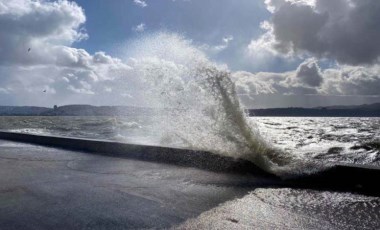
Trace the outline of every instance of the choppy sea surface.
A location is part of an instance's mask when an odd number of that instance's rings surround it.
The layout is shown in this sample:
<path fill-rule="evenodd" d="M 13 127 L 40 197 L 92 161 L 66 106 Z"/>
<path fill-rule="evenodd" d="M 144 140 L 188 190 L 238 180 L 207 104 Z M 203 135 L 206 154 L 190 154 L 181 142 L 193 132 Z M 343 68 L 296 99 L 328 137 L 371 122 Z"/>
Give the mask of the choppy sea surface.
<path fill-rule="evenodd" d="M 275 146 L 296 157 L 318 161 L 322 161 L 372 165 L 380 165 L 380 118 L 323 117 L 313 118 L 309 117 L 305 118 L 291 117 L 259 117 L 253 118 L 258 126 L 262 136 Z"/>
<path fill-rule="evenodd" d="M 301 160 L 311 160 L 325 162 L 333 162 L 372 165 L 380 166 L 380 118 L 346 118 L 338 117 L 334 118 L 326 117 L 250 117 L 251 125 L 255 127 L 263 138 L 273 146 L 282 150 L 287 154 L 292 154 L 292 156 Z M 148 116 L 128 117 L 0 117 L 0 130 L 37 134 L 108 140 L 151 145 L 163 145 L 163 141 L 153 128 L 155 119 Z M 169 144 L 178 147 L 189 147 L 184 143 L 177 142 Z"/>

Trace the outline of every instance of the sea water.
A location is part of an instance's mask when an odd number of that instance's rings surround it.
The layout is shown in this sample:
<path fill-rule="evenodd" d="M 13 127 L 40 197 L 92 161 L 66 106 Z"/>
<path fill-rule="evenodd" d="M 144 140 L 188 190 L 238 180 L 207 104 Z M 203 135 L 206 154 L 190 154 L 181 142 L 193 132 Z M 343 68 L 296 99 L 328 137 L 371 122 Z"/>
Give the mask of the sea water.
<path fill-rule="evenodd" d="M 348 163 L 380 166 L 380 151 L 379 147 L 380 127 L 380 118 L 355 118 L 333 117 L 249 117 L 252 125 L 259 130 L 260 135 L 278 149 L 293 156 L 301 161 L 309 162 L 340 163 Z M 130 143 L 190 148 L 185 142 L 168 142 L 168 140 L 159 140 L 160 135 L 152 131 L 153 123 L 156 119 L 147 114 L 141 116 L 95 117 L 0 117 L 0 129 L 9 131 L 45 135 L 51 135 L 82 138 L 96 139 L 117 141 Z"/>

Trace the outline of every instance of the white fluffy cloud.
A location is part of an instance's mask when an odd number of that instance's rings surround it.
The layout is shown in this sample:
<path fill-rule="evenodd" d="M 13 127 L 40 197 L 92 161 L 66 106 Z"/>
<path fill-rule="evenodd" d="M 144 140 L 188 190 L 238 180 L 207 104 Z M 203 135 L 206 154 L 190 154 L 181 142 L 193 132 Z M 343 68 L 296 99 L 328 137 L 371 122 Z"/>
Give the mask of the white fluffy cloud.
<path fill-rule="evenodd" d="M 256 95 L 300 95 L 341 96 L 380 96 L 380 65 L 375 65 L 371 67 L 362 67 L 342 66 L 321 70 L 315 59 L 309 59 L 300 65 L 297 70 L 283 73 L 272 73 L 262 72 L 253 74 L 248 72 L 237 72 L 232 74 L 237 86 L 238 93 L 252 98 Z"/>
<path fill-rule="evenodd" d="M 50 64 L 56 61 L 63 60 L 52 59 L 48 56 L 51 51 L 66 58 L 69 53 L 65 50 L 61 50 L 60 45 L 69 45 L 76 41 L 87 38 L 87 34 L 81 30 L 80 26 L 85 22 L 85 17 L 82 9 L 75 4 L 67 1 L 54 2 L 19 0 L 12 0 L 8 1 L 1 1 L 0 6 L 0 23 L 1 27 L 0 40 L 1 45 L 0 52 L 0 64 L 39 64 L 43 63 Z"/>
<path fill-rule="evenodd" d="M 272 14 L 271 20 L 265 23 L 265 28 L 267 32 L 261 37 L 252 41 L 249 47 L 251 51 L 263 47 L 276 52 L 287 55 L 292 54 L 309 54 L 319 58 L 324 57 L 336 60 L 341 64 L 360 65 L 377 63 L 380 56 L 380 23 L 380 1 L 376 0 L 278 0 L 266 0 L 267 7 Z"/>
<path fill-rule="evenodd" d="M 317 94 L 319 86 L 323 80 L 320 70 L 315 60 L 307 60 L 299 66 L 297 70 L 283 73 L 275 73 L 261 72 L 257 73 L 241 72 L 237 72 L 233 74 L 233 77 L 237 86 L 238 93 L 250 97 L 262 94 L 266 95 L 270 94 L 283 95 L 294 95 Z"/>
<path fill-rule="evenodd" d="M 105 82 L 123 76 L 124 72 L 130 68 L 120 60 L 107 55 L 103 52 L 98 52 L 93 55 L 84 50 L 71 47 L 72 44 L 88 37 L 82 27 L 86 19 L 83 9 L 76 4 L 65 0 L 53 2 L 46 1 L 16 0 L 0 1 L 0 78 L 0 95 L 9 95 L 13 103 L 39 103 L 39 98 L 46 98 L 51 100 L 55 98 L 59 101 L 63 98 L 73 98 L 75 94 L 84 95 L 94 95 L 101 90 Z M 51 97 L 40 96 L 44 90 Z M 29 102 L 29 98 L 34 98 L 35 102 Z"/>
<path fill-rule="evenodd" d="M 323 74 L 324 76 L 325 82 L 322 86 L 321 93 L 336 95 L 355 95 L 376 96 L 380 96 L 380 65 L 374 65 L 370 67 L 361 67 L 343 66 L 339 68 L 335 69 L 326 69 Z"/>

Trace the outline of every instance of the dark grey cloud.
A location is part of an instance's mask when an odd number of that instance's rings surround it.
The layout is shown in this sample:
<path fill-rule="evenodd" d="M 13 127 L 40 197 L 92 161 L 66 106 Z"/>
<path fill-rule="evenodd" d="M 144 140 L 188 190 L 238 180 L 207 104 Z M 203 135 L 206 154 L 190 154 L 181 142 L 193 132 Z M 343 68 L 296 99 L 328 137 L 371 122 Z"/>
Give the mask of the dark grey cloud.
<path fill-rule="evenodd" d="M 323 77 L 322 76 L 321 71 L 318 65 L 315 61 L 308 61 L 303 63 L 299 66 L 299 67 L 296 72 L 296 78 L 306 85 L 312 87 L 317 87 L 321 85 L 323 81 Z"/>
<path fill-rule="evenodd" d="M 359 65 L 376 63 L 379 59 L 380 55 L 380 22 L 380 1 L 376 0 L 318 0 L 312 1 L 302 0 L 298 1 L 294 0 L 267 0 L 266 3 L 272 14 L 266 36 L 273 39 L 267 43 L 273 49 L 280 53 L 287 54 L 296 53 L 300 54 L 305 52 L 319 58 L 326 57 L 337 61 L 342 64 Z"/>

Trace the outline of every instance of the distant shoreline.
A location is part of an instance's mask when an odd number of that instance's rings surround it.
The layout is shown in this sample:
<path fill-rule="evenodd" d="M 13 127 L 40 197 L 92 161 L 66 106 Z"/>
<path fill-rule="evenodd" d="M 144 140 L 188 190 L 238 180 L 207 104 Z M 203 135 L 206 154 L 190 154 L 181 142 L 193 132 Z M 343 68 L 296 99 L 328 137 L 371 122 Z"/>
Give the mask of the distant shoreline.
<path fill-rule="evenodd" d="M 371 105 L 351 106 L 331 107 L 309 108 L 282 108 L 260 109 L 252 109 L 248 110 L 249 116 L 264 116 L 275 117 L 273 116 L 282 117 L 380 117 L 380 104 L 373 104 Z"/>
<path fill-rule="evenodd" d="M 29 106 L 0 106 L 0 116 L 136 116 L 144 114 L 150 114 L 155 113 L 158 109 L 140 107 L 124 106 L 103 106 L 81 105 L 66 105 L 61 107 L 56 106 L 53 108 Z M 297 107 L 287 108 L 252 109 L 247 109 L 246 111 L 249 116 L 256 116 L 260 117 L 264 116 L 273 117 L 380 117 L 380 103 L 373 104 L 369 104 L 354 106 L 332 106 L 326 107 L 304 108 Z"/>

